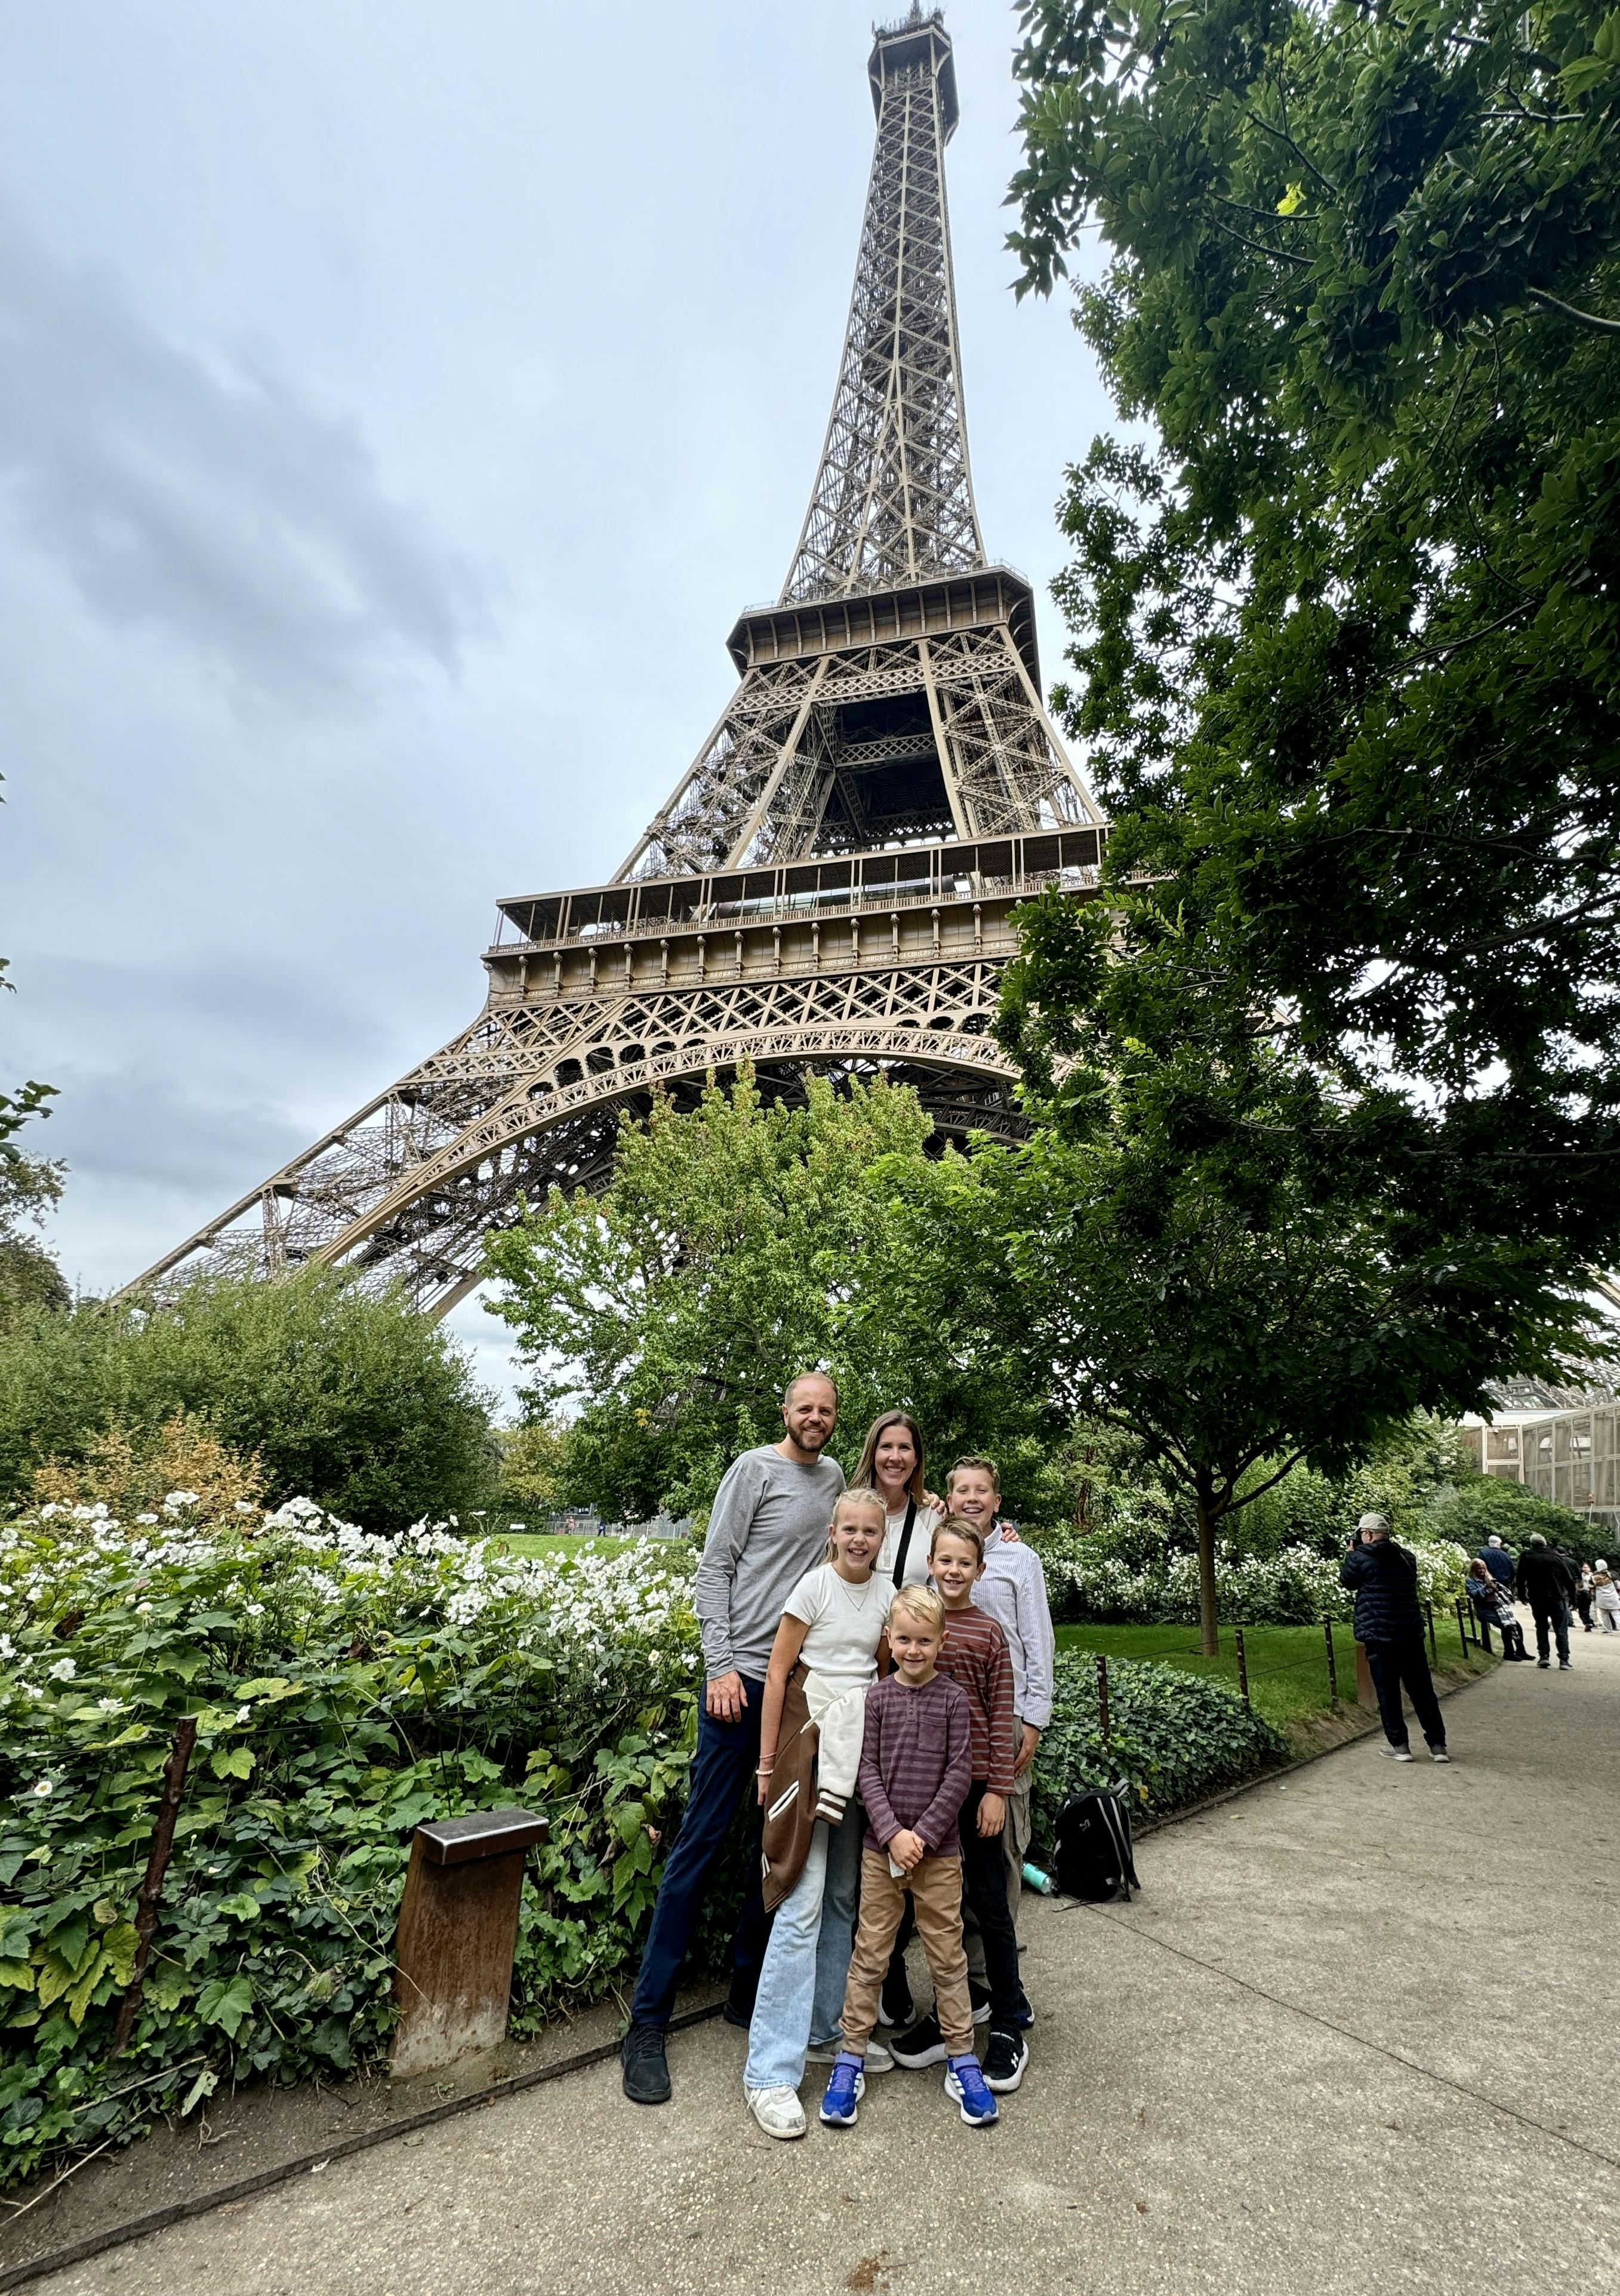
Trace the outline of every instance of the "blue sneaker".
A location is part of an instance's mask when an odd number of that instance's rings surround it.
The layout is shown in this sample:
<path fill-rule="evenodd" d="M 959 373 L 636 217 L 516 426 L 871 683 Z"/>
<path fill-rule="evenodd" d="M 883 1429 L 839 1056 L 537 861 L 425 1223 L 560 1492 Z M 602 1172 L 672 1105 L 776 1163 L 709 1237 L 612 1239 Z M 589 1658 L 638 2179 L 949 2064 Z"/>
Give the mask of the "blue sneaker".
<path fill-rule="evenodd" d="M 944 2084 L 946 2093 L 960 2103 L 961 2121 L 971 2127 L 993 2126 L 999 2117 L 996 2099 L 986 2084 L 978 2060 L 971 2054 L 950 2059 Z"/>
<path fill-rule="evenodd" d="M 859 2065 L 847 2059 L 840 2059 L 834 2066 L 821 2105 L 819 2117 L 822 2123 L 830 2127 L 852 2127 L 856 2122 L 858 2103 L 864 2084 Z"/>

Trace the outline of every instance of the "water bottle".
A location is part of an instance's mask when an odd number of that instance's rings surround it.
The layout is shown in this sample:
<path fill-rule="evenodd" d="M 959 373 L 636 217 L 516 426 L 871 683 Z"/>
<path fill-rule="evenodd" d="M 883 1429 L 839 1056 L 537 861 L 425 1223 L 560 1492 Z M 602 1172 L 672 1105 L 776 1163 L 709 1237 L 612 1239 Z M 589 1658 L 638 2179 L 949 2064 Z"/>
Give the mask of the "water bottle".
<path fill-rule="evenodd" d="M 1022 1876 L 1025 1885 L 1043 1895 L 1055 1895 L 1055 1885 L 1051 1876 L 1032 1864 L 1026 1861 L 1022 1869 Z"/>

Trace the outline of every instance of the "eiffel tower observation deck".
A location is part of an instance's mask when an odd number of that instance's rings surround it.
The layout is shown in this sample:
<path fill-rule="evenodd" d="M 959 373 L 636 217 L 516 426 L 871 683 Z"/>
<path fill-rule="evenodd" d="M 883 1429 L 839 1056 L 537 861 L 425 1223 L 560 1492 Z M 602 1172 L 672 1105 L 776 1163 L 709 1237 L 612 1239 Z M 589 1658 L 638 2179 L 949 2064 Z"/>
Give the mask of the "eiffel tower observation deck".
<path fill-rule="evenodd" d="M 806 1073 L 886 1075 L 917 1088 L 942 1138 L 1018 1132 L 1010 1067 L 990 1035 L 1000 973 L 1017 947 L 1010 911 L 1041 887 L 1095 890 L 1103 822 L 1043 709 L 1030 586 L 985 554 L 974 499 L 964 420 L 944 159 L 959 113 L 952 48 L 940 12 L 914 8 L 904 22 L 877 32 L 869 64 L 876 144 L 837 390 L 811 503 L 780 600 L 742 613 L 727 640 L 740 684 L 687 774 L 610 883 L 502 899 L 485 1007 L 470 1027 L 146 1271 L 138 1287 L 167 1286 L 212 1268 L 274 1274 L 316 1259 L 399 1283 L 426 1312 L 444 1313 L 482 1280 L 482 1239 L 550 1188 L 599 1185 L 610 1168 L 620 1118 L 750 1062 L 767 1094 L 801 1095 Z"/>

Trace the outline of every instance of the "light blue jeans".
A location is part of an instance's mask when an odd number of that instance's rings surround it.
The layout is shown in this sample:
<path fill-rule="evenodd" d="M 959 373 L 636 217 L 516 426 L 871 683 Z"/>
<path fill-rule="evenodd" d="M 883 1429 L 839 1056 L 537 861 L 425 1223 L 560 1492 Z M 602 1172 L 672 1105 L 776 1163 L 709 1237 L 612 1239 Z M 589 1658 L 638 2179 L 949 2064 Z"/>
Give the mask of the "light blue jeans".
<path fill-rule="evenodd" d="M 858 1906 L 862 1845 L 867 1819 L 858 1800 L 852 1800 L 839 1826 L 817 1820 L 804 1868 L 795 1886 L 774 1915 L 749 2028 L 749 2047 L 743 2081 L 748 2088 L 798 2087 L 804 2078 L 806 2047 L 814 2041 L 818 2046 L 839 2034 Z"/>

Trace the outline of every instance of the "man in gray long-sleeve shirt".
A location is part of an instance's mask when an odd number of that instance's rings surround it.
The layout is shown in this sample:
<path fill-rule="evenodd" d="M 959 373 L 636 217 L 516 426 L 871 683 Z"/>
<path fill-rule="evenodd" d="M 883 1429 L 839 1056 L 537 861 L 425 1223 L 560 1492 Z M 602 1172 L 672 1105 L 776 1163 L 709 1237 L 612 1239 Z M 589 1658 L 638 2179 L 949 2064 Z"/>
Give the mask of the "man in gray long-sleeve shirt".
<path fill-rule="evenodd" d="M 822 1374 L 806 1374 L 790 1382 L 783 1399 L 784 1439 L 743 1454 L 726 1472 L 714 1503 L 693 1592 L 704 1649 L 706 1679 L 686 1811 L 662 1877 L 621 2052 L 625 2093 L 635 2103 L 664 2103 L 671 2094 L 664 2043 L 681 1971 L 708 1882 L 746 1787 L 754 1788 L 766 1668 L 787 1598 L 798 1580 L 822 1557 L 834 1506 L 844 1487 L 843 1471 L 822 1455 L 838 1417 L 837 1387 Z M 763 1956 L 765 1929 L 757 1858 L 733 1946 L 730 2021 L 747 2025 Z"/>

